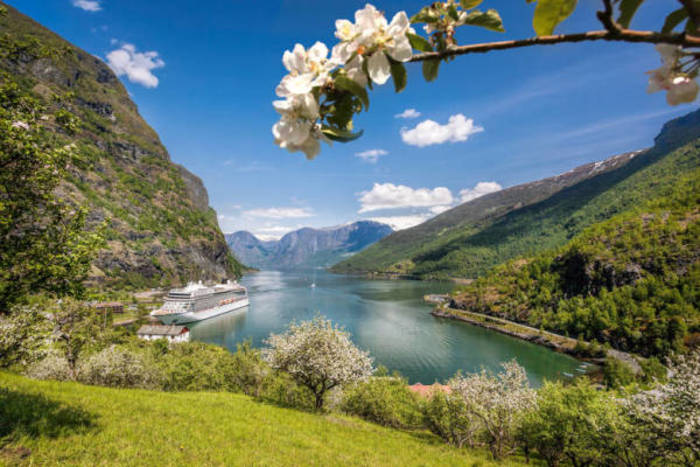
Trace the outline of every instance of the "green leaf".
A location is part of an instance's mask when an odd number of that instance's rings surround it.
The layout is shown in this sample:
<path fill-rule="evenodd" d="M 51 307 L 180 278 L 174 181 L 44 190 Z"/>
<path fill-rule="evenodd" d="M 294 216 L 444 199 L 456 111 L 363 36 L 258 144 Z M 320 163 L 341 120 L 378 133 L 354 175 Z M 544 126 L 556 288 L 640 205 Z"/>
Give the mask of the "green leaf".
<path fill-rule="evenodd" d="M 551 35 L 558 24 L 559 24 L 571 15 L 575 9 L 577 4 L 577 0 L 538 0 L 533 19 L 533 28 L 538 36 Z"/>
<path fill-rule="evenodd" d="M 680 24 L 684 19 L 688 17 L 688 12 L 683 6 L 681 8 L 670 13 L 666 18 L 661 32 L 664 33 L 668 33 L 672 32 L 674 28 Z"/>
<path fill-rule="evenodd" d="M 421 36 L 414 34 L 408 33 L 407 36 L 409 40 L 412 47 L 413 48 L 421 52 L 429 52 L 434 51 L 432 47 L 428 40 L 427 40 Z"/>
<path fill-rule="evenodd" d="M 424 60 L 422 68 L 423 75 L 426 81 L 430 82 L 436 79 L 438 75 L 440 61 L 437 59 L 433 59 L 429 60 Z"/>
<path fill-rule="evenodd" d="M 406 87 L 407 81 L 407 73 L 405 67 L 402 62 L 398 62 L 391 60 L 391 72 L 396 92 L 398 93 L 402 91 Z"/>
<path fill-rule="evenodd" d="M 447 12 L 449 17 L 455 21 L 458 21 L 459 17 L 456 6 L 452 4 L 448 6 Z"/>
<path fill-rule="evenodd" d="M 688 18 L 685 28 L 685 33 L 689 35 L 693 35 L 695 36 L 699 35 L 698 28 L 695 24 L 692 18 Z"/>
<path fill-rule="evenodd" d="M 483 27 L 487 29 L 499 32 L 504 32 L 505 30 L 503 26 L 502 20 L 498 12 L 494 9 L 490 9 L 487 11 L 482 13 L 481 11 L 477 10 L 470 12 L 465 19 L 465 24 Z"/>
<path fill-rule="evenodd" d="M 463 9 L 467 10 L 475 7 L 482 3 L 483 0 L 460 0 L 460 3 Z"/>
<path fill-rule="evenodd" d="M 369 98 L 366 89 L 356 82 L 346 76 L 339 76 L 334 80 L 335 87 L 342 90 L 347 91 L 358 97 L 364 106 L 365 110 L 369 110 Z"/>
<path fill-rule="evenodd" d="M 618 19 L 618 23 L 624 28 L 628 28 L 631 21 L 638 8 L 642 4 L 644 0 L 621 0 L 619 8 L 620 10 L 620 15 Z"/>
<path fill-rule="evenodd" d="M 347 142 L 352 141 L 362 136 L 364 130 L 354 133 L 348 131 L 336 128 L 334 128 L 324 125 L 321 130 L 324 135 L 330 139 L 334 141 L 341 142 Z"/>
<path fill-rule="evenodd" d="M 436 11 L 429 7 L 423 7 L 417 14 L 410 18 L 411 23 L 425 23 L 437 21 L 440 18 Z"/>

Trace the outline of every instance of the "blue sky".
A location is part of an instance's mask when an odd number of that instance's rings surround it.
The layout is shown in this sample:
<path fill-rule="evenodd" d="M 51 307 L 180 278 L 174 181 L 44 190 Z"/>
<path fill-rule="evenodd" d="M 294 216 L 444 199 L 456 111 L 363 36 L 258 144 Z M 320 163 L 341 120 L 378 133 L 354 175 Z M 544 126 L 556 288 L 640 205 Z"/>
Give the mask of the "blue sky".
<path fill-rule="evenodd" d="M 443 66 L 435 83 L 424 83 L 419 64 L 408 64 L 408 88 L 396 95 L 390 83 L 371 92 L 371 110 L 356 118 L 356 127 L 366 130 L 360 141 L 326 147 L 315 161 L 307 161 L 301 153 L 291 154 L 273 145 L 271 127 L 278 118 L 270 103 L 276 98 L 273 90 L 285 72 L 281 62 L 282 53 L 299 42 L 308 47 L 319 39 L 332 47 L 335 18 L 350 18 L 366 2 L 314 0 L 256 2 L 231 0 L 9 0 L 10 4 L 94 55 L 105 59 L 117 49 L 113 65 L 126 71 L 118 57 L 137 60 L 121 77 L 145 119 L 157 130 L 175 162 L 181 163 L 203 179 L 224 232 L 245 229 L 269 239 L 301 226 L 330 226 L 360 219 L 382 219 L 404 227 L 480 193 L 564 172 L 581 164 L 650 145 L 663 122 L 695 109 L 696 105 L 668 107 L 663 94 L 646 95 L 646 71 L 658 67 L 659 57 L 651 45 L 607 43 L 566 44 L 465 56 Z M 457 35 L 461 43 L 530 37 L 533 6 L 522 0 L 485 0 L 482 6 L 498 8 L 508 32 L 501 34 L 464 26 Z M 421 147 L 404 143 L 401 134 L 428 119 L 443 125 L 459 113 L 481 130 L 465 140 Z M 676 0 L 647 1 L 631 26 L 641 29 L 659 28 L 666 13 L 678 7 Z M 559 27 L 558 33 L 601 28 L 594 19 L 599 0 L 582 0 L 575 14 Z M 374 4 L 390 17 L 399 10 L 415 13 L 426 1 L 377 0 Z M 415 118 L 396 118 L 408 108 L 421 114 Z"/>

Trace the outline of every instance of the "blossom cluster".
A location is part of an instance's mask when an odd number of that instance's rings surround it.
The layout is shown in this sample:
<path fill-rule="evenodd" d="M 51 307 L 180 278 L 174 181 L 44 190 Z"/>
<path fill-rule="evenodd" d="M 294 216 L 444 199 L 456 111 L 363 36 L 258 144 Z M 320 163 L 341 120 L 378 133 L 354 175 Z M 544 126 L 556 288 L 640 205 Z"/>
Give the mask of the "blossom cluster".
<path fill-rule="evenodd" d="M 385 84 L 391 75 L 392 62 L 406 62 L 412 57 L 412 49 L 407 33 L 413 33 L 408 17 L 404 11 L 397 13 L 390 22 L 370 3 L 363 8 L 355 13 L 355 23 L 345 19 L 337 20 L 335 36 L 341 41 L 330 51 L 324 43 L 317 42 L 307 50 L 300 44 L 296 44 L 292 51 L 286 50 L 281 61 L 289 73 L 282 79 L 276 89 L 276 95 L 284 100 L 276 100 L 273 105 L 282 118 L 272 128 L 275 143 L 291 152 L 303 151 L 309 159 L 315 157 L 320 151 L 320 141 L 353 139 L 350 117 L 336 121 L 333 129 L 321 124 L 327 114 L 338 111 L 340 105 L 348 107 L 350 116 L 357 110 L 354 101 L 338 94 L 350 94 L 362 100 L 364 88 L 372 83 L 379 85 Z M 338 77 L 346 78 L 357 85 L 345 83 L 341 88 Z"/>
<path fill-rule="evenodd" d="M 666 98 L 669 105 L 676 105 L 693 102 L 696 98 L 700 89 L 695 79 L 698 72 L 697 59 L 691 54 L 690 60 L 683 61 L 689 54 L 683 51 L 681 47 L 668 44 L 660 44 L 655 47 L 661 56 L 662 66 L 649 72 L 649 84 L 647 92 L 652 93 L 663 90 L 667 91 Z"/>

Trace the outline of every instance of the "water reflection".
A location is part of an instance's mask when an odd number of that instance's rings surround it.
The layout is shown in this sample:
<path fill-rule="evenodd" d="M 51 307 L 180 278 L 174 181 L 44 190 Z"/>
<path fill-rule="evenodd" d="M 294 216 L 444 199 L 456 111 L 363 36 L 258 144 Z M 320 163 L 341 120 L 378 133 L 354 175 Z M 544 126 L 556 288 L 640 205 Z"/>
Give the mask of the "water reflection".
<path fill-rule="evenodd" d="M 470 372 L 485 368 L 498 371 L 500 362 L 514 358 L 525 367 L 532 383 L 538 385 L 546 378 L 559 378 L 565 373 L 574 373 L 578 363 L 572 358 L 526 342 L 464 323 L 435 318 L 429 314 L 430 307 L 421 300 L 424 294 L 447 292 L 451 284 L 404 281 L 370 281 L 358 278 L 330 274 L 319 270 L 300 273 L 266 271 L 246 276 L 241 282 L 249 288 L 251 305 L 240 312 L 198 323 L 191 327 L 192 339 L 218 344 L 234 351 L 238 343 L 250 338 L 255 346 L 261 346 L 270 333 L 284 332 L 290 322 L 306 320 L 320 314 L 343 326 L 352 333 L 354 342 L 360 347 L 369 350 L 377 363 L 399 371 L 413 382 L 431 383 L 436 380 L 443 381 L 459 370 Z"/>

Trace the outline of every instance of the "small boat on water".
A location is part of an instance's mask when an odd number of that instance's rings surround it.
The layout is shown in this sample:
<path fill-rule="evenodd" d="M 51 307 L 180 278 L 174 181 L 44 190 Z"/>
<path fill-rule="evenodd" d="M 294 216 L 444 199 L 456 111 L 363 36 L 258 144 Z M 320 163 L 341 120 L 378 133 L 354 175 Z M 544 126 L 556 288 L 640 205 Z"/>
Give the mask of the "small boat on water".
<path fill-rule="evenodd" d="M 189 283 L 185 288 L 172 289 L 165 298 L 163 306 L 159 309 L 151 312 L 151 316 L 156 318 L 164 324 L 179 324 L 190 323 L 204 320 L 248 306 L 249 300 L 246 288 L 236 282 L 227 281 L 226 283 L 209 286 L 203 285 L 201 281 L 197 283 Z"/>

